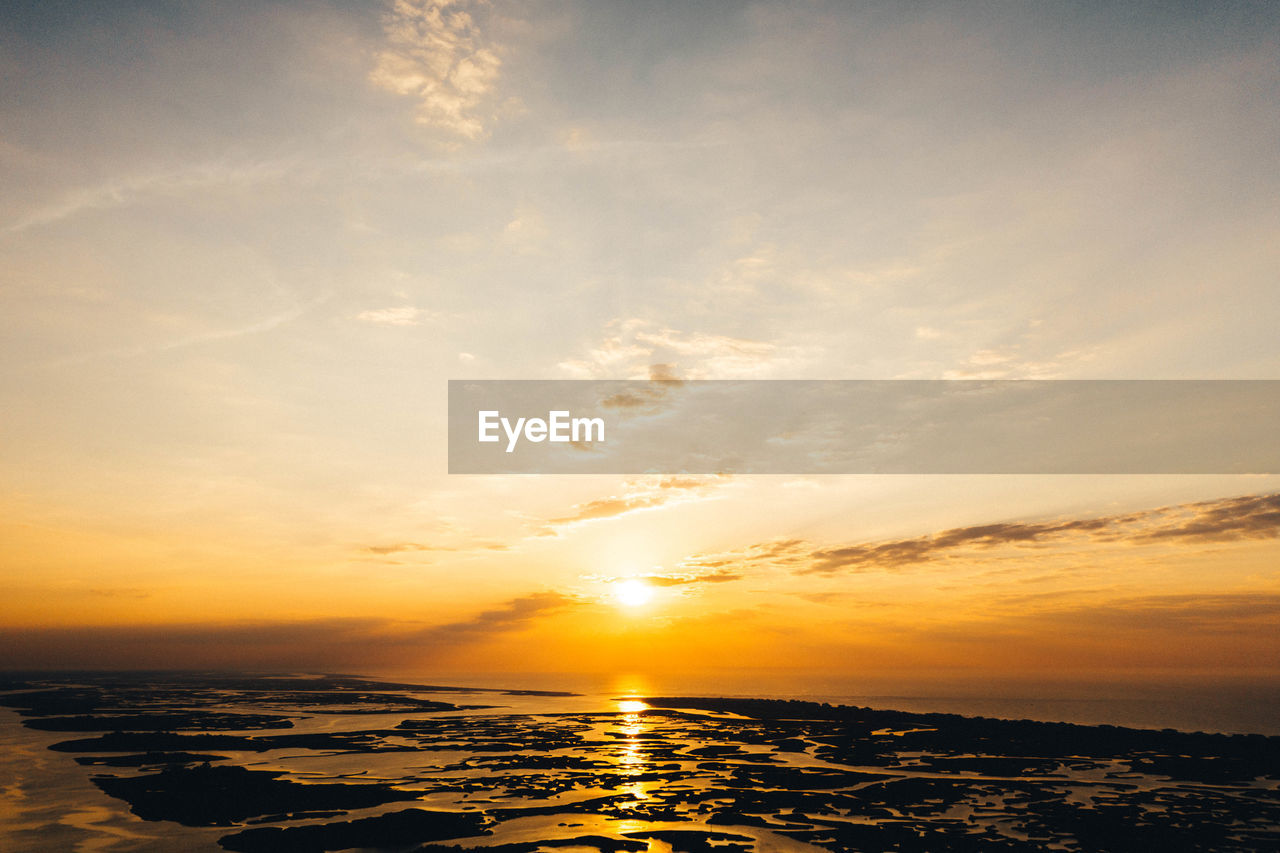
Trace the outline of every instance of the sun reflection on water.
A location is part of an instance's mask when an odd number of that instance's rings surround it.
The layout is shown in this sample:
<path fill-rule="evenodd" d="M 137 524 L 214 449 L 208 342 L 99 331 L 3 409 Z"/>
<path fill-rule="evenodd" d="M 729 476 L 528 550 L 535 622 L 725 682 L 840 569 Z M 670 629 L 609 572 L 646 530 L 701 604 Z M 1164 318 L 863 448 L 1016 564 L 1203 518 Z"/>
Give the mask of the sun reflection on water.
<path fill-rule="evenodd" d="M 622 713 L 616 723 L 616 729 L 622 736 L 618 758 L 619 769 L 623 774 L 632 775 L 642 772 L 645 767 L 645 758 L 642 748 L 642 736 L 646 729 L 643 713 L 648 707 L 644 702 L 632 699 L 622 699 L 617 701 L 618 708 Z M 637 795 L 644 796 L 638 790 Z"/>

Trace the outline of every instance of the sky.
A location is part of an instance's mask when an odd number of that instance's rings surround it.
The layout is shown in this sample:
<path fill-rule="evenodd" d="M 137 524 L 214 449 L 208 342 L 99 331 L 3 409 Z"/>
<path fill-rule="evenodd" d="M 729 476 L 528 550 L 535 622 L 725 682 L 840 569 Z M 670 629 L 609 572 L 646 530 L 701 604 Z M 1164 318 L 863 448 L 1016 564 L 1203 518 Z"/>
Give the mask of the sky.
<path fill-rule="evenodd" d="M 1015 678 L 1280 680 L 1280 476 L 459 476 L 446 473 L 446 381 L 472 379 L 1274 379 L 1280 370 L 1280 7 L 1267 3 L 976 3 L 282 2 L 12 3 L 0 26 L 0 667 L 234 667 L 412 673 L 638 673 L 652 678 L 766 672 L 782 678 Z"/>

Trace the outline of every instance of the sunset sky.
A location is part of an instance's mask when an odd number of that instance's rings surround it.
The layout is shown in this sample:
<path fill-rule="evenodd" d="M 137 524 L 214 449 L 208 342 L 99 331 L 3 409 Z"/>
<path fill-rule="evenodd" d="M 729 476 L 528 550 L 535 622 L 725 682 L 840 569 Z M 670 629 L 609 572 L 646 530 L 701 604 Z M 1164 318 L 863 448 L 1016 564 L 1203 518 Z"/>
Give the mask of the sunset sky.
<path fill-rule="evenodd" d="M 141 3 L 7 3 L 0 30 L 0 667 L 252 667 L 364 672 L 634 672 L 654 678 L 763 670 L 803 677 L 1065 677 L 1150 680 L 1219 676 L 1280 680 L 1280 476 L 450 476 L 446 471 L 447 379 L 746 378 L 1280 379 L 1280 5 L 1268 3 L 381 2 Z"/>

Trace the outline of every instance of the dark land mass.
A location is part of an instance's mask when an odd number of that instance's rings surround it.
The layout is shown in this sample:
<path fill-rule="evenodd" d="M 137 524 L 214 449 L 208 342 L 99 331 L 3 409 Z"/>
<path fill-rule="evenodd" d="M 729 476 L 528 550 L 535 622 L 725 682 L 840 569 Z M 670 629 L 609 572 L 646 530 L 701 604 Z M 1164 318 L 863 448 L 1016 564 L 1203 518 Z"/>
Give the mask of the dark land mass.
<path fill-rule="evenodd" d="M 408 809 L 368 818 L 324 824 L 290 827 L 268 827 L 251 829 L 223 837 L 219 842 L 224 849 L 246 853 L 306 853 L 362 847 L 395 848 L 442 839 L 487 835 L 492 820 L 481 814 Z"/>
<path fill-rule="evenodd" d="M 649 846 L 647 842 L 630 838 L 619 838 L 597 835 L 586 835 L 519 843 L 494 844 L 481 847 L 472 847 L 429 844 L 418 847 L 416 853 L 470 853 L 470 851 L 484 851 L 484 853 L 536 853 L 540 848 L 575 847 L 584 847 L 604 853 L 636 853 L 647 850 Z"/>
<path fill-rule="evenodd" d="M 75 759 L 78 764 L 89 766 L 147 768 L 158 768 L 173 765 L 186 765 L 225 760 L 225 756 L 209 754 L 178 752 L 148 752 L 143 754 L 80 756 Z"/>
<path fill-rule="evenodd" d="M 224 714 L 202 712 L 174 712 L 172 713 L 53 716 L 27 720 L 25 724 L 28 728 L 50 731 L 77 732 L 106 731 L 159 732 L 172 731 L 211 731 L 291 728 L 294 724 L 288 717 L 275 715 Z"/>
<path fill-rule="evenodd" d="M 860 765 L 894 766 L 897 753 L 918 750 L 929 755 L 928 766 L 938 773 L 976 773 L 1011 776 L 1048 772 L 1061 764 L 1061 757 L 1108 759 L 1129 757 L 1131 772 L 1204 782 L 1252 781 L 1256 778 L 1280 779 L 1280 737 L 1179 732 L 1174 730 L 1146 730 L 1104 725 L 1093 726 L 1025 720 L 1004 720 L 936 713 L 911 713 L 789 700 L 658 697 L 644 700 L 653 707 L 727 712 L 762 720 L 778 721 L 827 720 L 843 724 L 840 736 L 826 739 L 818 754 L 844 764 L 852 757 Z M 896 729 L 891 752 L 877 748 L 876 730 Z"/>
<path fill-rule="evenodd" d="M 314 714 L 407 713 L 490 709 L 489 705 L 462 705 L 407 695 L 411 693 L 508 694 L 498 689 L 455 688 L 376 681 L 336 676 L 297 677 L 181 676 L 171 678 L 150 674 L 134 678 L 117 675 L 86 674 L 77 677 L 75 685 L 50 687 L 32 680 L 0 681 L 0 686 L 26 691 L 0 695 L 0 705 L 17 709 L 25 716 L 84 715 L 117 711 L 136 713 L 151 708 L 185 707 L 190 718 L 187 726 L 161 725 L 161 729 L 191 728 L 204 730 L 266 728 L 271 717 L 256 715 L 265 724 L 253 725 L 250 715 L 227 715 L 226 725 L 209 724 L 189 709 L 243 705 L 296 708 Z M 146 720 L 138 722 L 147 731 Z M 58 730 L 96 730 L 63 728 Z M 239 720 L 247 725 L 232 725 Z"/>
<path fill-rule="evenodd" d="M 114 672 L 85 671 L 81 672 L 29 672 L 0 675 L 0 691 L 19 690 L 42 687 L 50 683 L 84 685 L 90 688 L 99 687 L 115 691 L 122 690 L 150 689 L 173 694 L 194 690 L 201 693 L 211 690 L 252 693 L 278 694 L 299 691 L 341 691 L 444 692 L 454 694 L 492 694 L 553 697 L 566 697 L 579 695 L 570 692 L 467 687 L 382 681 L 353 676 L 329 674 L 281 675 L 246 675 L 217 672 L 162 671 Z"/>
<path fill-rule="evenodd" d="M 25 724 L 47 730 L 103 732 L 50 746 L 91 767 L 94 784 L 147 820 L 230 828 L 218 841 L 225 849 L 250 852 L 383 848 L 440 853 L 528 853 L 560 847 L 632 853 L 668 845 L 677 853 L 763 853 L 767 850 L 887 851 L 1248 851 L 1280 849 L 1280 739 L 911 713 L 790 701 L 666 697 L 647 700 L 647 711 L 573 712 L 483 713 L 447 702 L 447 713 L 418 706 L 382 728 L 360 727 L 360 696 L 378 708 L 413 699 L 422 687 L 332 676 L 318 688 L 313 679 L 185 676 L 178 682 L 150 674 L 135 681 L 26 680 L 0 702 L 29 712 Z M 294 732 L 258 732 L 247 722 L 257 719 L 293 721 Z M 427 799 L 422 808 L 387 807 Z M 285 717 L 255 713 L 267 707 Z"/>
<path fill-rule="evenodd" d="M 261 736 L 248 736 L 209 733 L 185 734 L 170 732 L 112 732 L 97 737 L 60 742 L 50 746 L 51 750 L 65 752 L 95 752 L 178 751 L 192 749 L 264 752 L 280 749 L 303 749 L 360 752 L 415 751 L 418 747 L 386 741 L 386 737 L 396 733 L 390 730 L 359 731 Z"/>
<path fill-rule="evenodd" d="M 283 772 L 255 771 L 236 766 L 213 766 L 203 764 L 195 766 L 170 765 L 159 773 L 128 777 L 100 776 L 92 780 L 106 793 L 127 801 L 136 815 L 148 820 L 170 820 L 190 826 L 230 825 L 248 818 L 267 814 L 317 810 L 347 810 L 417 799 L 417 794 L 378 784 L 300 783 L 281 779 Z"/>
<path fill-rule="evenodd" d="M 703 832 L 683 830 L 654 830 L 645 832 L 628 832 L 623 835 L 628 838 L 651 838 L 666 842 L 672 847 L 673 853 L 750 853 L 755 841 L 752 837 L 720 832 Z"/>

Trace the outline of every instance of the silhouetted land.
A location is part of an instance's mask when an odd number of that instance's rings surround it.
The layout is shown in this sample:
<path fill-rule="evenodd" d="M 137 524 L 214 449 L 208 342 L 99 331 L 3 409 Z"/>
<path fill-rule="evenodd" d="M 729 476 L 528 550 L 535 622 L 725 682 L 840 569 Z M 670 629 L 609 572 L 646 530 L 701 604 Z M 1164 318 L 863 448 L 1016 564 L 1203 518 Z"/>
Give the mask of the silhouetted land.
<path fill-rule="evenodd" d="M 56 752 L 73 753 L 102 792 L 125 802 L 137 817 L 191 827 L 226 827 L 208 841 L 244 853 L 372 848 L 523 853 L 560 847 L 588 848 L 607 853 L 664 849 L 694 853 L 763 853 L 767 850 L 901 851 L 1116 850 L 1280 850 L 1280 738 L 1001 720 L 772 700 L 670 697 L 648 699 L 644 711 L 577 712 L 556 710 L 557 694 L 498 690 L 519 708 L 497 708 L 448 702 L 479 691 L 341 677 L 300 678 L 169 675 L 34 677 L 7 682 L 0 704 L 19 709 L 34 730 L 91 733 L 51 745 Z"/>

